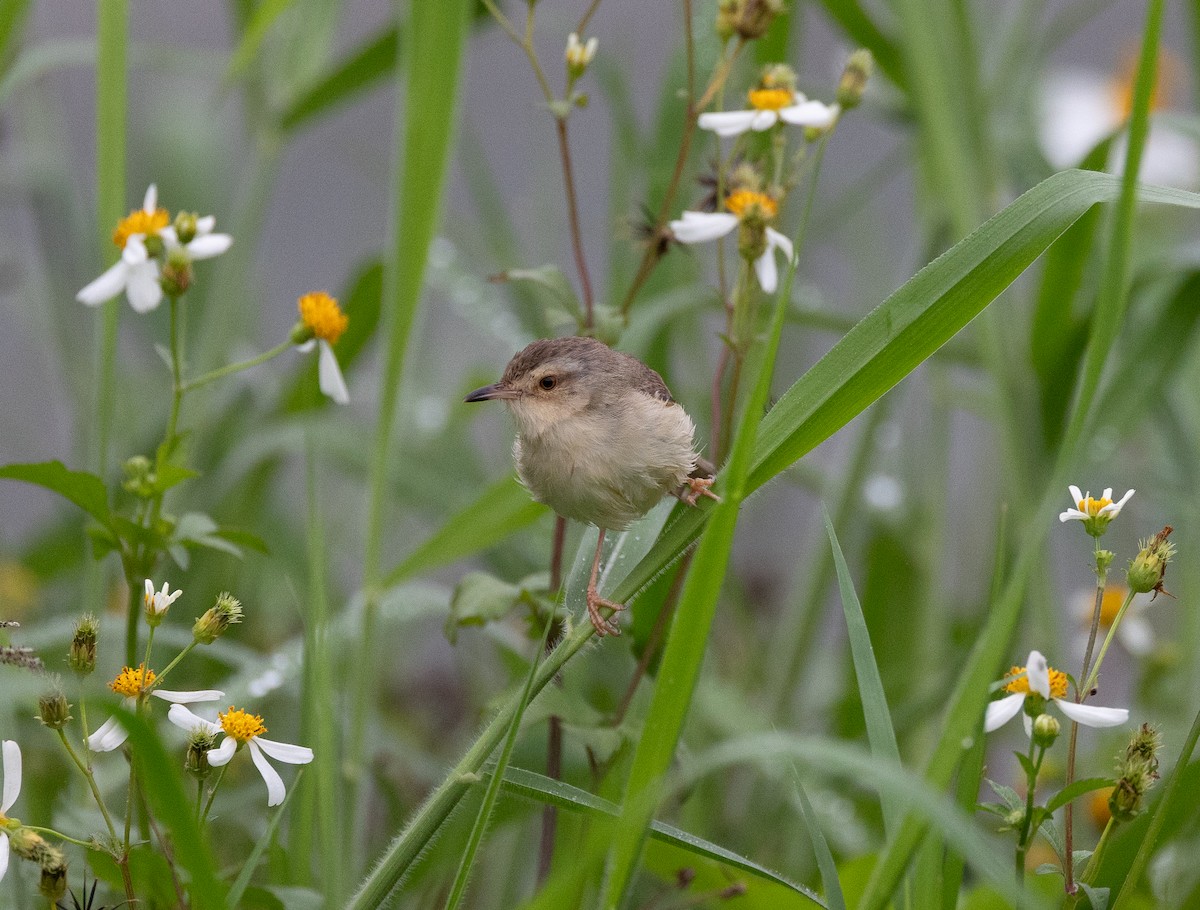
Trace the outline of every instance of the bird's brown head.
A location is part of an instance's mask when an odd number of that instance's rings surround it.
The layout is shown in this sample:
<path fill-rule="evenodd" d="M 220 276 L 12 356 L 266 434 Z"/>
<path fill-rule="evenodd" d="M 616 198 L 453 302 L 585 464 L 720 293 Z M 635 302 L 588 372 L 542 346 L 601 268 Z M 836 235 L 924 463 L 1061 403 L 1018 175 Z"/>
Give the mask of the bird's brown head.
<path fill-rule="evenodd" d="M 579 414 L 593 404 L 599 404 L 606 383 L 619 382 L 621 369 L 628 358 L 614 351 L 595 339 L 578 337 L 534 341 L 510 360 L 499 382 L 475 390 L 465 398 L 466 402 L 501 400 L 508 404 L 522 433 L 540 434 L 549 426 Z"/>

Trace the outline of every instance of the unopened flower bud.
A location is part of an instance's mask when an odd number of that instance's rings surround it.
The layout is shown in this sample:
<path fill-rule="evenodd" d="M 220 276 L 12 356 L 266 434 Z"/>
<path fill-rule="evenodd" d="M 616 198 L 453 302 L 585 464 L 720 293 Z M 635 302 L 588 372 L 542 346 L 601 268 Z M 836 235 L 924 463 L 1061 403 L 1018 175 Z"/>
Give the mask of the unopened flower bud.
<path fill-rule="evenodd" d="M 1021 828 L 1024 822 L 1025 816 L 1024 808 L 1014 808 L 1005 816 L 1004 823 L 1004 828 L 1008 829 L 1017 830 Z"/>
<path fill-rule="evenodd" d="M 185 770 L 190 774 L 200 780 L 205 779 L 211 771 L 211 766 L 207 757 L 209 752 L 216 746 L 216 735 L 205 728 L 197 728 L 191 733 L 185 756 Z"/>
<path fill-rule="evenodd" d="M 163 291 L 167 296 L 177 298 L 183 295 L 191 287 L 193 276 L 192 263 L 186 252 L 181 249 L 174 249 L 168 256 L 161 270 L 161 283 Z"/>
<path fill-rule="evenodd" d="M 122 483 L 123 490 L 143 498 L 149 498 L 155 495 L 153 465 L 149 459 L 141 455 L 135 455 L 126 460 L 122 466 L 126 478 Z"/>
<path fill-rule="evenodd" d="M 59 687 L 57 681 L 52 681 L 52 688 L 44 693 L 39 699 L 39 711 L 38 718 L 42 724 L 51 729 L 62 729 L 71 720 L 70 707 L 63 692 Z"/>
<path fill-rule="evenodd" d="M 154 628 L 161 624 L 171 606 L 182 594 L 182 590 L 170 591 L 168 582 L 164 582 L 161 591 L 155 592 L 153 581 L 147 577 L 145 581 L 144 602 L 144 614 L 150 627 Z"/>
<path fill-rule="evenodd" d="M 165 248 L 163 239 L 156 233 L 145 236 L 143 242 L 148 254 L 152 258 L 161 258 Z"/>
<path fill-rule="evenodd" d="M 1167 565 L 1175 554 L 1177 548 L 1167 539 L 1172 532 L 1172 527 L 1167 526 L 1152 538 L 1142 541 L 1140 551 L 1130 563 L 1127 575 L 1127 580 L 1130 590 L 1135 593 L 1146 593 L 1151 591 L 1164 593 L 1163 582 Z"/>
<path fill-rule="evenodd" d="M 871 52 L 861 47 L 850 55 L 838 85 L 836 97 L 837 103 L 844 109 L 852 109 L 860 103 L 873 70 L 874 62 Z"/>
<path fill-rule="evenodd" d="M 186 244 L 192 241 L 195 237 L 197 229 L 197 224 L 198 216 L 194 213 L 180 211 L 177 215 L 174 222 L 175 233 L 178 240 L 181 244 Z"/>
<path fill-rule="evenodd" d="M 98 624 L 96 618 L 91 614 L 86 614 L 77 622 L 68 655 L 68 666 L 75 672 L 81 675 L 87 675 L 94 671 L 96 662 L 96 650 L 98 634 Z"/>
<path fill-rule="evenodd" d="M 784 6 L 783 0 L 735 0 L 725 8 L 723 3 L 718 9 L 716 24 L 717 31 L 723 38 L 734 33 L 747 40 L 753 40 L 765 34 L 777 16 L 783 12 Z"/>
<path fill-rule="evenodd" d="M 23 859 L 41 865 L 43 860 L 52 856 L 48 851 L 54 849 L 36 832 L 24 827 L 6 830 L 12 852 Z"/>
<path fill-rule="evenodd" d="M 62 851 L 55 847 L 47 845 L 47 854 L 41 864 L 41 874 L 39 882 L 39 892 L 51 902 L 55 903 L 65 896 L 67 888 L 67 864 Z"/>
<path fill-rule="evenodd" d="M 1033 740 L 1035 744 L 1044 749 L 1049 747 L 1053 744 L 1060 732 L 1060 723 L 1054 716 L 1048 713 L 1044 713 L 1037 716 L 1033 722 Z"/>
<path fill-rule="evenodd" d="M 564 56 L 569 79 L 573 82 L 582 76 L 594 58 L 598 47 L 598 39 L 594 36 L 581 43 L 580 36 L 572 31 L 568 38 Z"/>
<path fill-rule="evenodd" d="M 227 592 L 223 592 L 218 596 L 215 605 L 197 619 L 193 627 L 193 637 L 200 644 L 210 644 L 226 632 L 230 625 L 241 622 L 243 613 L 240 603 Z"/>
<path fill-rule="evenodd" d="M 1157 753 L 1161 747 L 1161 739 L 1157 731 L 1148 724 L 1143 724 L 1133 735 L 1123 757 L 1118 764 L 1119 779 L 1109 799 L 1108 806 L 1113 817 L 1119 821 L 1129 821 L 1143 811 L 1145 796 L 1159 778 Z"/>

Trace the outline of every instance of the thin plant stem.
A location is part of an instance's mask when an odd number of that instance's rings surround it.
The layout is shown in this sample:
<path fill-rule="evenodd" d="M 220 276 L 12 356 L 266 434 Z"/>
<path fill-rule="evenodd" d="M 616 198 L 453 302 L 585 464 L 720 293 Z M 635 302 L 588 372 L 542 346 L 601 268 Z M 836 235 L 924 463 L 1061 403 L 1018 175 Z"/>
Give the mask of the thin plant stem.
<path fill-rule="evenodd" d="M 107 827 L 110 836 L 115 842 L 116 836 L 116 830 L 99 790 L 92 771 L 80 758 L 69 742 L 64 731 L 61 729 L 57 731 L 66 751 L 76 766 L 84 776 Z"/>
<path fill-rule="evenodd" d="M 582 38 L 589 22 L 597 10 L 600 0 L 592 0 L 576 27 L 576 34 Z"/>
<path fill-rule="evenodd" d="M 51 828 L 29 825 L 22 825 L 25 829 L 33 831 L 44 835 L 48 835 L 60 840 L 94 851 L 105 852 L 95 841 L 86 841 L 71 837 L 56 830 Z"/>
<path fill-rule="evenodd" d="M 163 680 L 174 667 L 199 644 L 193 639 L 166 667 L 163 671 L 156 676 L 154 687 L 156 688 L 161 685 Z"/>
<path fill-rule="evenodd" d="M 1078 878 L 1080 882 L 1091 882 L 1094 875 L 1100 867 L 1104 852 L 1108 845 L 1111 832 L 1115 829 L 1117 823 L 1115 818 L 1110 815 L 1099 840 L 1085 868 Z"/>
<path fill-rule="evenodd" d="M 549 877 L 557 831 L 557 807 L 547 802 L 542 811 L 537 873 L 537 880 L 540 886 Z M 556 516 L 551 553 L 549 588 L 551 595 L 558 603 L 561 599 L 562 570 L 567 520 L 561 516 Z M 548 719 L 546 773 L 549 778 L 558 779 L 561 774 L 562 748 L 562 727 L 561 718 L 552 714 Z M 547 639 L 546 649 L 551 649 L 556 642 Z"/>
<path fill-rule="evenodd" d="M 568 122 L 566 116 L 555 116 L 555 123 L 562 168 L 566 201 L 573 253 L 580 281 L 584 311 L 584 329 L 591 330 L 594 326 L 594 296 L 583 247 L 570 148 L 568 138 Z"/>
<path fill-rule="evenodd" d="M 223 779 L 228 764 L 221 766 L 215 779 L 200 819 L 201 823 L 206 823 L 210 812 L 218 789 Z"/>
<path fill-rule="evenodd" d="M 1036 747 L 1034 738 L 1030 737 L 1029 758 L 1032 765 L 1032 771 L 1027 775 L 1026 796 L 1026 804 L 1015 856 L 1015 871 L 1019 882 L 1024 880 L 1026 857 L 1033 838 L 1037 833 L 1031 829 L 1038 773 L 1045 755 L 1045 749 Z M 1034 758 L 1035 750 L 1038 755 Z"/>
<path fill-rule="evenodd" d="M 1084 693 L 1090 692 L 1097 684 L 1101 665 L 1122 619 L 1132 602 L 1135 595 L 1133 591 L 1129 591 L 1110 627 L 1094 664 L 1083 688 Z"/>
<path fill-rule="evenodd" d="M 156 631 L 154 626 L 149 626 L 148 637 L 143 665 L 145 672 L 142 677 L 141 695 L 144 696 L 148 690 L 145 684 L 146 675 L 150 670 L 150 661 L 154 636 Z"/>
<path fill-rule="evenodd" d="M 125 578 L 129 596 L 129 603 L 126 621 L 125 648 L 126 653 L 125 660 L 127 666 L 134 667 L 136 660 L 138 637 L 138 630 L 141 613 L 139 608 L 140 596 L 135 584 L 132 566 L 127 559 L 125 565 Z M 152 524 L 156 520 L 156 516 L 150 520 Z"/>
<path fill-rule="evenodd" d="M 1094 541 L 1094 553 L 1097 581 L 1092 619 L 1080 678 L 1088 678 L 1091 659 L 1099 626 L 1106 583 L 1106 570 L 1101 567 L 1100 545 L 1098 536 Z M 1073 848 L 1074 844 L 1073 805 L 1069 801 L 1064 810 L 1064 887 L 1068 895 L 1074 894 L 1076 889 L 1073 877 Z M 1065 771 L 1064 787 L 1070 786 L 1074 779 L 1079 724 L 1072 720 L 1069 739 L 1067 763 Z M 1090 691 L 1090 685 L 1081 688 L 1077 685 L 1075 693 L 1075 703 L 1083 703 Z"/>
<path fill-rule="evenodd" d="M 187 392 L 227 376 L 259 365 L 283 353 L 294 346 L 290 339 L 262 353 L 246 360 L 231 364 L 215 369 L 183 383 L 181 391 Z"/>
<path fill-rule="evenodd" d="M 172 377 L 172 399 L 165 438 L 166 446 L 171 447 L 175 438 L 184 390 L 181 378 L 182 368 L 178 310 L 179 298 L 175 296 L 169 296 L 169 337 Z"/>

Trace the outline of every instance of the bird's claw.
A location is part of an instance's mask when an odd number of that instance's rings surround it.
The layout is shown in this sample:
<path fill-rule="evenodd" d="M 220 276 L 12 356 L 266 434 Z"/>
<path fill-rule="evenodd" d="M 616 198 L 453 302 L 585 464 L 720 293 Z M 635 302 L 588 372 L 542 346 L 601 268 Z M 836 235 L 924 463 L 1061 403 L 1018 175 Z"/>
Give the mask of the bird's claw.
<path fill-rule="evenodd" d="M 619 626 L 612 617 L 606 619 L 599 612 L 600 608 L 605 607 L 617 612 L 625 610 L 627 605 L 601 597 L 595 589 L 588 589 L 586 603 L 589 617 L 598 635 L 602 637 L 609 635 L 619 636 L 621 631 Z"/>
<path fill-rule="evenodd" d="M 685 484 L 685 489 L 680 497 L 683 502 L 690 506 L 696 506 L 700 497 L 708 497 L 720 503 L 721 498 L 710 489 L 715 479 L 711 478 L 700 478 L 690 477 Z"/>

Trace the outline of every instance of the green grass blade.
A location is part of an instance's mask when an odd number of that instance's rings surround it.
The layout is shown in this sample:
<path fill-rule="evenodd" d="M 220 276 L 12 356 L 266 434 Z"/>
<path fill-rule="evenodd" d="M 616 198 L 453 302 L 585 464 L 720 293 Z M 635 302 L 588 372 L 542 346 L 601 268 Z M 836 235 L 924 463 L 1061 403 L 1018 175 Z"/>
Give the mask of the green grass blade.
<path fill-rule="evenodd" d="M 908 88 L 907 64 L 897 43 L 882 31 L 855 0 L 821 0 L 821 4 L 827 13 L 846 33 L 855 43 L 871 50 L 879 69 L 901 90 Z"/>
<path fill-rule="evenodd" d="M 254 11 L 243 32 L 241 40 L 233 54 L 226 70 L 225 79 L 230 82 L 240 77 L 253 61 L 272 26 L 282 13 L 284 13 L 295 0 L 263 0 Z"/>
<path fill-rule="evenodd" d="M 808 830 L 830 910 L 846 910 L 845 898 L 842 892 L 835 862 L 820 826 L 819 820 L 796 773 L 793 780 L 802 821 Z M 885 800 L 885 805 L 891 801 Z"/>
<path fill-rule="evenodd" d="M 823 516 L 833 555 L 855 671 L 872 755 L 880 762 L 900 767 L 900 755 L 887 701 L 865 618 L 829 514 L 823 510 Z M 899 805 L 885 794 L 882 806 L 885 830 L 889 835 L 895 832 L 901 819 Z"/>
<path fill-rule="evenodd" d="M 114 714 L 129 733 L 128 746 L 137 757 L 138 772 L 147 800 L 155 818 L 170 834 L 175 860 L 190 876 L 191 906 L 197 910 L 218 910 L 225 907 L 225 899 L 212 856 L 195 820 L 194 803 L 185 793 L 177 759 L 168 755 L 157 735 L 146 720 L 123 708 L 116 708 Z"/>
<path fill-rule="evenodd" d="M 649 835 L 652 839 L 678 847 L 702 858 L 717 861 L 775 884 L 781 885 L 809 899 L 819 906 L 827 906 L 817 894 L 807 887 L 728 849 L 663 822 L 655 821 L 651 823 Z M 505 772 L 503 784 L 506 791 L 532 798 L 568 811 L 598 813 L 613 818 L 619 816 L 619 808 L 616 804 L 571 785 L 528 770 L 510 767 Z M 494 775 L 494 769 L 489 768 L 486 773 L 490 776 Z"/>
<path fill-rule="evenodd" d="M 280 128 L 288 133 L 325 114 L 383 81 L 397 65 L 400 46 L 399 28 L 393 25 L 381 30 L 352 54 L 337 64 L 331 72 L 293 101 L 280 118 Z"/>
<path fill-rule="evenodd" d="M 405 558 L 385 576 L 383 587 L 391 587 L 404 580 L 450 563 L 495 545 L 519 529 L 533 523 L 549 512 L 545 506 L 532 500 L 527 489 L 511 474 L 487 488 L 477 500 L 453 516 L 437 531 Z"/>
<path fill-rule="evenodd" d="M 294 794 L 300 786 L 306 768 L 299 767 L 291 788 L 287 792 L 284 799 L 272 817 L 262 834 L 255 843 L 226 897 L 226 905 L 229 910 L 237 910 L 248 886 L 256 870 L 273 838 L 281 820 Z M 328 892 L 330 899 L 332 894 Z"/>

